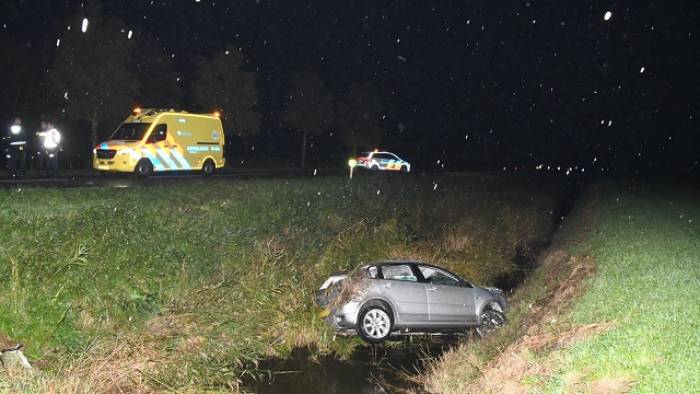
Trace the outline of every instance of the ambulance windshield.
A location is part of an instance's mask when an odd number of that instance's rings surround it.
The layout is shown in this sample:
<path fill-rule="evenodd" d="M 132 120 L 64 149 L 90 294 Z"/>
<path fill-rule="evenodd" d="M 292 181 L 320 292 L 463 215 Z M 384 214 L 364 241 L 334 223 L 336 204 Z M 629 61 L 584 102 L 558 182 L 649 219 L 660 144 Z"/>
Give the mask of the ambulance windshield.
<path fill-rule="evenodd" d="M 137 141 L 142 140 L 151 123 L 142 123 L 123 123 L 114 133 L 109 140 L 124 140 Z"/>

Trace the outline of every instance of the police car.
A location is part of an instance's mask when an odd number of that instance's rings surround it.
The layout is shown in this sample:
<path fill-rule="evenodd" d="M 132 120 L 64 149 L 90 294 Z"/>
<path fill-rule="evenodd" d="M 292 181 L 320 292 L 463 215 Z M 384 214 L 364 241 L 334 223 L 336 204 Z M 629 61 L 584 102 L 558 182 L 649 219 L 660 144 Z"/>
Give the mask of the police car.
<path fill-rule="evenodd" d="M 362 152 L 355 160 L 355 166 L 364 168 L 375 171 L 379 171 L 384 170 L 391 171 L 410 172 L 411 164 L 402 159 L 393 153 L 385 151 L 374 150 L 370 152 Z"/>

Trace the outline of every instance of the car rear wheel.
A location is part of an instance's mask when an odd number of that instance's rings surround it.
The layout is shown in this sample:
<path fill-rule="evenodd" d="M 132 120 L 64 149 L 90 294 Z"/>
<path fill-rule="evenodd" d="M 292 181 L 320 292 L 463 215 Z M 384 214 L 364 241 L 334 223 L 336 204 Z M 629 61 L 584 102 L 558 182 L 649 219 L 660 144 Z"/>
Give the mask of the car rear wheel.
<path fill-rule="evenodd" d="M 407 173 L 408 171 L 408 167 L 404 165 L 402 166 L 400 171 L 403 173 Z"/>
<path fill-rule="evenodd" d="M 372 343 L 378 343 L 382 342 L 388 338 L 391 332 L 392 324 L 392 320 L 389 312 L 383 306 L 371 306 L 366 309 L 360 314 L 357 325 L 357 331 L 361 338 L 366 341 Z"/>
<path fill-rule="evenodd" d="M 489 309 L 482 312 L 480 318 L 480 322 L 476 329 L 479 336 L 484 337 L 488 336 L 501 327 L 505 324 L 505 316 L 500 312 L 493 310 Z"/>
<path fill-rule="evenodd" d="M 204 163 L 202 167 L 202 174 L 205 176 L 209 176 L 213 174 L 215 170 L 215 165 L 213 161 L 209 159 L 204 162 Z"/>
<path fill-rule="evenodd" d="M 151 163 L 148 159 L 141 159 L 137 164 L 135 170 L 136 175 L 142 178 L 145 178 L 152 175 L 153 171 L 153 167 Z"/>

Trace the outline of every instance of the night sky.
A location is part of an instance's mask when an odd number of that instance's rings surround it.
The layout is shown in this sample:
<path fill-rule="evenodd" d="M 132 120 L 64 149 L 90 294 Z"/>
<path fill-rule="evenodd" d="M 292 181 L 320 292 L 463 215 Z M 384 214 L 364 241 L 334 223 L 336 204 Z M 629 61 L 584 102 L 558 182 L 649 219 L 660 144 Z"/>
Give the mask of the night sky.
<path fill-rule="evenodd" d="M 695 173 L 699 170 L 700 69 L 700 1 L 385 1 L 279 1 L 254 0 L 104 1 L 104 13 L 121 19 L 134 40 L 154 37 L 158 47 L 169 53 L 181 77 L 178 82 L 184 93 L 183 108 L 192 108 L 188 84 L 195 72 L 194 59 L 208 57 L 229 47 L 239 48 L 249 58 L 249 69 L 257 74 L 261 133 L 237 141 L 241 157 L 295 160 L 298 137 L 280 122 L 292 73 L 308 70 L 318 72 L 336 97 L 342 98 L 352 83 L 371 82 L 383 105 L 381 123 L 385 136 L 381 147 L 399 154 L 423 169 L 547 170 L 559 167 L 561 171 L 621 174 Z M 55 110 L 42 95 L 42 81 L 57 49 L 56 42 L 69 25 L 79 30 L 81 1 L 4 1 L 0 24 L 0 41 L 17 49 L 18 57 L 0 59 L 1 81 L 5 90 L 0 115 L 6 124 L 18 113 L 27 118 L 51 115 Z M 342 165 L 351 152 L 330 132 L 314 138 L 309 153 L 312 164 Z"/>

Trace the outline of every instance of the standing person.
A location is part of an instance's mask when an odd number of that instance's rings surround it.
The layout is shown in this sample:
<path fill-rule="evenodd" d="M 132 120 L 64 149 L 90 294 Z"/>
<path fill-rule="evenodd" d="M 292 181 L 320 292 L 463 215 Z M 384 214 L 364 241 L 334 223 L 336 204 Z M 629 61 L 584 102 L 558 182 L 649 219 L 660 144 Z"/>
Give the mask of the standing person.
<path fill-rule="evenodd" d="M 20 118 L 16 118 L 10 128 L 8 138 L 9 144 L 6 149 L 7 166 L 8 168 L 10 177 L 24 176 L 26 172 L 26 153 L 27 143 L 22 128 L 22 122 Z"/>
<path fill-rule="evenodd" d="M 61 139 L 61 135 L 51 122 L 46 122 L 47 130 L 39 133 L 40 138 L 42 139 L 44 160 L 46 164 L 46 169 L 47 169 L 50 177 L 58 177 L 58 150 Z"/>

